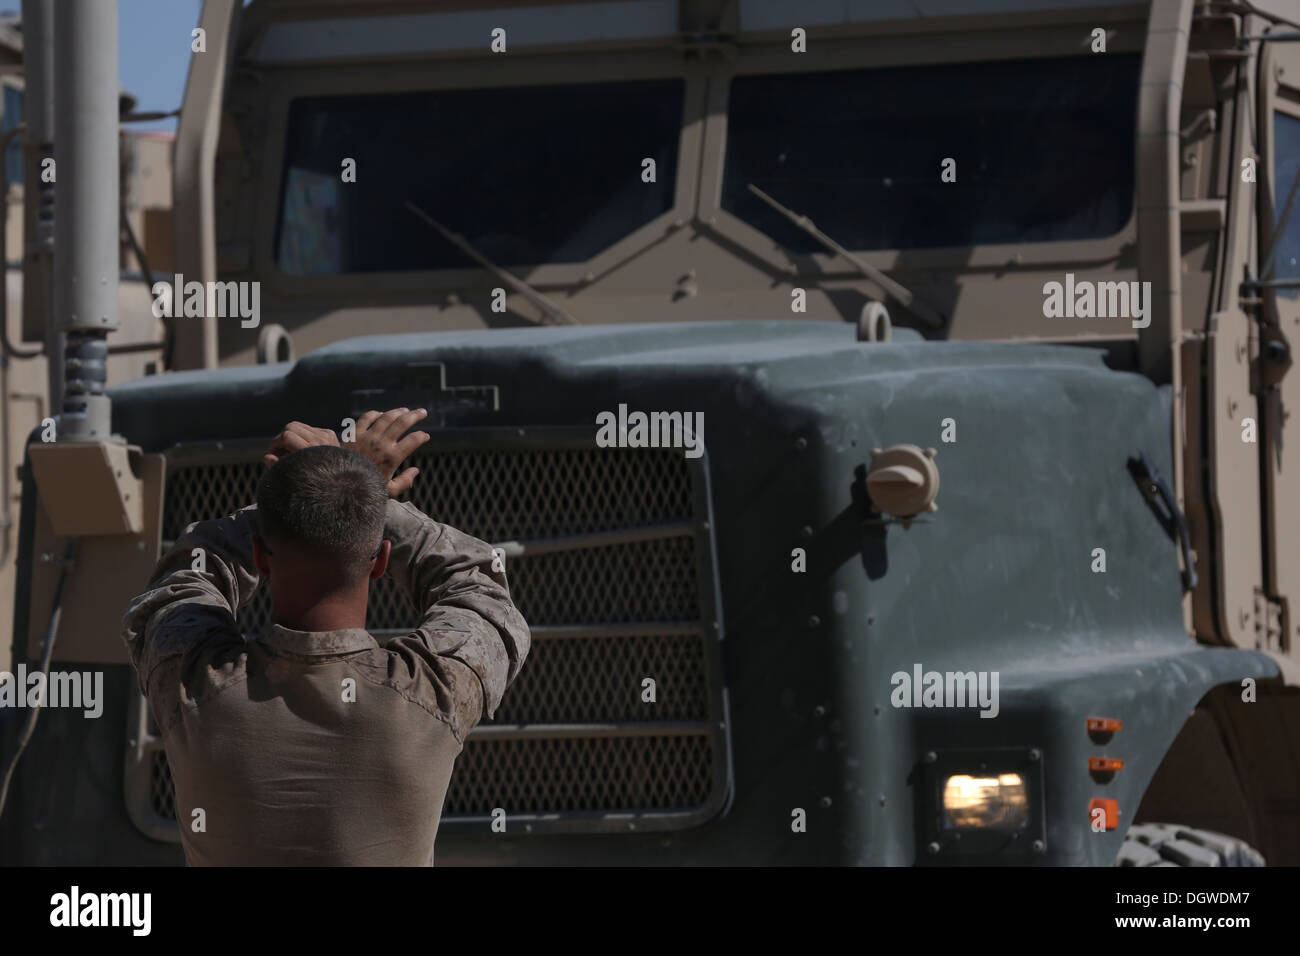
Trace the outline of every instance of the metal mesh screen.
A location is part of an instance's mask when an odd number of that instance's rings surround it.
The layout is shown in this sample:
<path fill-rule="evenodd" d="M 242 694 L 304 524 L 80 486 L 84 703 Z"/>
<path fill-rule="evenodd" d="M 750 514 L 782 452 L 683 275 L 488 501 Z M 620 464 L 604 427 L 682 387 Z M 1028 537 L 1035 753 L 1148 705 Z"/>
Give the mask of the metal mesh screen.
<path fill-rule="evenodd" d="M 648 704 L 641 702 L 641 678 L 652 675 L 656 682 L 655 718 L 662 720 L 704 720 L 708 713 L 708 684 L 702 642 L 697 635 L 647 635 L 631 637 L 561 638 L 536 641 L 527 662 L 495 715 L 496 724 L 633 722 L 646 719 Z"/>
<path fill-rule="evenodd" d="M 432 517 L 488 541 L 570 535 L 664 523 L 693 517 L 693 495 L 687 464 L 680 450 L 660 449 L 446 450 L 430 451 L 428 444 L 408 461 L 422 470 L 408 500 Z M 175 539 L 190 522 L 223 515 L 252 502 L 262 467 L 256 460 L 219 465 L 182 466 L 169 473 L 163 524 L 163 538 Z"/>
<path fill-rule="evenodd" d="M 514 448 L 435 448 L 427 445 L 407 462 L 422 469 L 409 500 L 428 515 L 490 542 L 521 541 L 612 532 L 615 542 L 513 558 L 507 568 L 513 599 L 532 628 L 584 626 L 584 636 L 536 634 L 529 659 L 492 721 L 470 736 L 456 766 L 444 810 L 444 821 L 486 816 L 499 806 L 509 813 L 561 815 L 688 810 L 704 806 L 715 791 L 716 735 L 702 729 L 710 717 L 711 686 L 699 581 L 702 556 L 692 534 L 618 542 L 617 533 L 650 526 L 702 521 L 689 460 L 672 449 Z M 162 535 L 167 546 L 194 521 L 223 516 L 252 502 L 262 469 L 255 459 L 217 462 L 192 459 L 169 467 Z M 417 622 L 413 606 L 386 577 L 372 588 L 366 627 L 373 632 L 412 630 Z M 153 812 L 173 816 L 171 780 L 163 754 L 157 754 L 150 790 Z M 257 635 L 270 623 L 269 591 L 264 587 L 237 618 L 246 635 Z M 655 679 L 656 702 L 642 702 L 642 680 Z M 492 725 L 527 728 L 494 736 Z M 583 724 L 601 725 L 584 735 Z"/>
<path fill-rule="evenodd" d="M 559 805 L 570 811 L 607 811 L 613 808 L 653 808 L 680 809 L 703 805 L 709 794 L 710 749 L 708 737 L 675 737 L 540 739 L 468 742 L 457 764 L 443 813 L 448 817 L 463 814 L 482 815 L 483 808 L 502 807 L 508 814 L 548 812 Z"/>
<path fill-rule="evenodd" d="M 165 819 L 175 819 L 174 785 L 165 753 L 160 750 L 149 752 L 148 757 L 150 780 L 150 800 L 151 808 L 158 817 Z"/>

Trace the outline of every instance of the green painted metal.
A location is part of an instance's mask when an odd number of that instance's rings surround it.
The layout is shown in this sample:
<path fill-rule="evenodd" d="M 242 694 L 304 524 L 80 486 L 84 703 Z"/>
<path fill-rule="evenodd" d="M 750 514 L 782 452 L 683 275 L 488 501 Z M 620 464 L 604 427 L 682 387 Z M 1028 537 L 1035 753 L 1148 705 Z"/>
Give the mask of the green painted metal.
<path fill-rule="evenodd" d="M 929 342 L 904 329 L 888 344 L 858 343 L 850 326 L 796 322 L 721 322 L 688 325 L 556 328 L 377 336 L 337 342 L 292 364 L 181 373 L 139 380 L 112 390 L 115 430 L 152 452 L 183 442 L 270 436 L 290 418 L 334 427 L 356 408 L 419 401 L 435 410 L 434 443 L 462 429 L 589 425 L 594 443 L 596 414 L 618 409 L 703 412 L 721 603 L 719 620 L 733 777 L 725 810 L 709 824 L 670 834 L 506 835 L 449 830 L 439 837 L 439 862 L 663 864 L 926 863 L 916 811 L 926 752 L 1033 747 L 1041 751 L 1045 845 L 1034 862 L 1110 865 L 1150 777 L 1196 702 L 1217 684 L 1277 676 L 1276 666 L 1261 653 L 1200 647 L 1183 630 L 1177 548 L 1146 503 L 1126 464 L 1144 451 L 1162 474 L 1171 474 L 1168 403 L 1147 378 L 1107 368 L 1100 350 L 1062 346 Z M 861 479 L 872 449 L 898 443 L 935 447 L 941 479 L 937 512 L 904 526 L 871 516 Z M 32 809 L 42 793 L 88 793 L 76 825 L 100 833 L 122 827 L 121 789 L 85 779 L 94 767 L 62 763 L 54 780 L 42 776 L 60 757 L 36 744 L 19 774 L 20 804 Z M 999 714 L 983 719 L 977 709 L 903 708 L 891 705 L 891 674 L 924 670 L 999 673 Z M 15 861 L 83 861 L 96 854 L 93 842 L 55 849 L 4 821 L 4 856 Z M 447 386 L 496 386 L 500 408 L 428 385 L 430 363 L 443 363 Z M 1120 829 L 1092 833 L 1087 806 L 1095 796 L 1119 801 Z M 45 740 L 103 734 L 50 713 L 37 734 Z M 1084 731 L 1087 717 L 1118 717 L 1124 729 L 1102 746 Z M 1126 767 L 1106 784 L 1088 776 L 1089 756 L 1121 757 Z M 30 551 L 31 484 L 24 494 L 25 545 Z M 792 571 L 794 548 L 806 549 L 807 572 Z M 794 810 L 806 810 L 806 833 L 791 829 Z M 140 837 L 140 862 L 162 852 Z M 1093 572 L 1096 548 L 1105 549 L 1106 572 Z M 109 710 L 99 727 L 126 726 Z M 955 426 L 955 441 L 942 441 L 946 418 Z"/>

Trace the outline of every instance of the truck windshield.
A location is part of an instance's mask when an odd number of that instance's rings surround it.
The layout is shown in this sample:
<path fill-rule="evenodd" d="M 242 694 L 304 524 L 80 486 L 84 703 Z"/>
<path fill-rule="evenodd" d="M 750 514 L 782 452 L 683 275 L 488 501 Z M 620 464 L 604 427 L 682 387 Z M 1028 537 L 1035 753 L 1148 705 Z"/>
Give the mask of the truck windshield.
<path fill-rule="evenodd" d="M 1133 206 L 1139 55 L 1107 54 L 1082 57 L 812 73 L 739 76 L 731 83 L 722 207 L 793 252 L 823 251 L 820 245 L 748 191 L 751 183 L 802 214 L 850 250 L 903 249 L 1093 238 L 1114 234 L 1128 222 Z M 941 178 L 948 159 L 951 179 Z"/>
<path fill-rule="evenodd" d="M 276 253 L 282 271 L 297 275 L 434 270 L 479 266 L 404 208 L 407 199 L 462 236 L 487 258 L 503 266 L 584 261 L 673 207 L 685 83 L 678 78 L 621 83 L 415 92 L 298 99 L 290 106 Z M 655 159 L 655 181 L 643 180 L 643 160 Z M 355 181 L 346 181 L 346 159 L 355 160 Z"/>

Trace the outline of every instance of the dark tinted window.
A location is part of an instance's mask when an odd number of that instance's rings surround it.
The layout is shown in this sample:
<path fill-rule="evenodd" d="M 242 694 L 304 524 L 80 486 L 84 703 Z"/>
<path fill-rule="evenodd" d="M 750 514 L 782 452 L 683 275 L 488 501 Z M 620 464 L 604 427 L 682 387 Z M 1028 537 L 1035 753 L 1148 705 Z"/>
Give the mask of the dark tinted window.
<path fill-rule="evenodd" d="M 1279 112 L 1274 115 L 1274 170 L 1275 198 L 1274 223 L 1280 222 L 1288 196 L 1300 173 L 1300 119 Z M 1285 279 L 1300 279 L 1300 196 L 1298 196 L 1284 225 L 1273 256 L 1273 267 L 1268 278 Z M 1300 297 L 1300 289 L 1279 289 L 1277 294 L 1291 298 Z"/>
<path fill-rule="evenodd" d="M 499 265 L 579 262 L 589 258 L 672 207 L 684 89 L 681 79 L 612 84 L 442 91 L 298 100 L 291 104 L 277 251 L 279 267 L 293 275 L 465 268 L 477 265 L 403 206 L 408 199 Z M 343 158 L 357 160 L 356 183 L 341 182 Z M 656 183 L 642 181 L 643 159 L 656 161 Z"/>
<path fill-rule="evenodd" d="M 1060 59 L 737 77 L 731 86 L 722 206 L 794 252 L 820 251 L 822 247 L 746 190 L 750 182 L 785 206 L 810 217 L 830 237 L 850 249 L 896 249 L 1102 237 L 1117 232 L 1128 221 L 1133 207 L 1138 56 L 1108 54 Z M 956 160 L 956 182 L 941 182 L 941 163 L 948 156 Z"/>

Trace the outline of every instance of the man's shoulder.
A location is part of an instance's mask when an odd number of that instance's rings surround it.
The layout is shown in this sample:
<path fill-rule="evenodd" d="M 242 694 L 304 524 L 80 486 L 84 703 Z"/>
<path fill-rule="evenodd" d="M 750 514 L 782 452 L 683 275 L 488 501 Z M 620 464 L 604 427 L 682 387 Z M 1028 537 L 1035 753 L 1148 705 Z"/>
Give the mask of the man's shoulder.
<path fill-rule="evenodd" d="M 186 602 L 168 608 L 153 618 L 147 625 L 147 634 L 136 663 L 142 686 L 151 689 L 159 678 L 173 683 L 184 679 L 211 658 L 229 658 L 232 650 L 242 647 L 244 639 L 236 621 L 227 608 L 199 602 Z"/>
<path fill-rule="evenodd" d="M 409 704 L 422 708 L 438 719 L 449 724 L 461 742 L 477 721 L 477 715 L 481 707 L 479 681 L 473 671 L 462 662 L 436 653 L 417 633 L 390 639 L 372 649 L 348 656 L 345 661 L 356 673 L 370 684 L 385 687 Z"/>
<path fill-rule="evenodd" d="M 151 625 L 147 650 L 140 662 L 140 679 L 157 721 L 164 732 L 173 724 L 185 704 L 200 705 L 212 695 L 247 678 L 247 644 L 229 611 L 200 604 L 183 604 Z"/>

